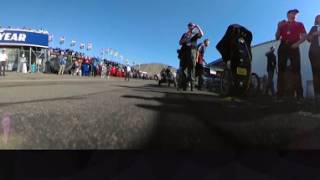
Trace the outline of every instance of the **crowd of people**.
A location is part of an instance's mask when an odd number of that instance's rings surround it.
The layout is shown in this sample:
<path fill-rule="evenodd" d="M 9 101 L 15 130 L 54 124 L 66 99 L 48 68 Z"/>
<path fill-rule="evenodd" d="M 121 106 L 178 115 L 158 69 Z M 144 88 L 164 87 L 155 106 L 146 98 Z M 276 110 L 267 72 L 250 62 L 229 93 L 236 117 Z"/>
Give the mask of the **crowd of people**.
<path fill-rule="evenodd" d="M 274 47 L 271 47 L 269 52 L 265 53 L 268 59 L 267 66 L 268 77 L 265 77 L 267 83 L 265 93 L 270 93 L 274 96 L 276 95 L 279 101 L 282 101 L 286 97 L 295 97 L 299 102 L 303 97 L 303 90 L 301 72 L 301 64 L 300 45 L 307 40 L 311 45 L 309 51 L 309 58 L 311 63 L 311 67 L 313 75 L 313 83 L 316 102 L 320 100 L 320 15 L 316 16 L 314 25 L 308 34 L 303 23 L 295 20 L 299 12 L 296 8 L 287 12 L 287 20 L 279 21 L 276 36 L 276 40 L 280 40 L 280 45 L 276 56 Z M 274 73 L 278 73 L 277 92 L 275 91 L 274 82 Z"/>
<path fill-rule="evenodd" d="M 301 66 L 300 45 L 307 40 L 311 43 L 309 54 L 313 76 L 314 90 L 316 99 L 320 101 L 320 15 L 316 16 L 314 24 L 309 33 L 307 33 L 303 23 L 295 20 L 299 12 L 296 8 L 287 12 L 287 20 L 279 22 L 276 34 L 276 40 L 280 40 L 280 45 L 276 57 L 275 52 L 275 48 L 272 47 L 266 55 L 268 59 L 267 68 L 268 76 L 266 77 L 267 81 L 265 89 L 265 93 L 270 92 L 277 97 L 278 101 L 283 101 L 283 98 L 288 97 L 294 97 L 299 101 L 303 99 L 303 90 L 301 74 Z M 203 37 L 204 33 L 198 25 L 189 22 L 188 26 L 188 30 L 181 38 L 179 43 L 182 48 L 178 51 L 180 62 L 180 68 L 181 70 L 179 74 L 181 80 L 177 85 L 185 91 L 187 90 L 187 85 L 191 84 L 191 91 L 193 91 L 197 76 L 198 78 L 198 86 L 201 90 L 202 80 L 202 70 L 205 50 L 209 43 L 208 39 L 198 46 L 197 41 Z M 273 81 L 275 72 L 278 74 L 277 93 L 275 90 Z M 291 91 L 286 88 L 289 84 L 293 85 Z"/>
<path fill-rule="evenodd" d="M 142 79 L 146 80 L 152 77 L 147 74 L 143 73 L 136 68 L 129 65 L 121 64 L 110 60 L 93 57 L 86 56 L 82 53 L 73 51 L 68 49 L 67 50 L 57 49 L 50 49 L 50 57 L 51 61 L 57 58 L 59 66 L 58 74 L 63 75 L 66 73 L 75 76 L 92 76 L 94 77 L 99 76 L 102 78 L 110 79 L 110 76 L 125 78 L 127 80 L 132 79 Z"/>

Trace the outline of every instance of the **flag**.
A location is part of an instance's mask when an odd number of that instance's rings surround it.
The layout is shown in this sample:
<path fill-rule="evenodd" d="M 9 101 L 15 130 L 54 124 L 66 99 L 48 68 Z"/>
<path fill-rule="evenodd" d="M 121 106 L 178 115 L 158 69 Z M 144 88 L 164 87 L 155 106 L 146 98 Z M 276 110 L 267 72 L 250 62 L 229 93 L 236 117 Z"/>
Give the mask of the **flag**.
<path fill-rule="evenodd" d="M 76 41 L 74 40 L 72 40 L 70 45 L 71 47 L 75 47 L 76 45 Z"/>
<path fill-rule="evenodd" d="M 114 54 L 115 57 L 118 57 L 119 56 L 119 52 L 115 51 Z"/>
<path fill-rule="evenodd" d="M 93 49 L 93 44 L 92 43 L 88 43 L 87 46 L 87 50 L 89 51 Z"/>
<path fill-rule="evenodd" d="M 109 54 L 111 56 L 115 55 L 114 54 L 114 52 L 111 48 Z"/>
<path fill-rule="evenodd" d="M 49 42 L 51 42 L 53 41 L 53 35 L 49 35 L 49 40 L 48 38 Z"/>
<path fill-rule="evenodd" d="M 83 43 L 80 44 L 80 49 L 84 49 L 85 48 L 85 44 Z"/>
<path fill-rule="evenodd" d="M 60 39 L 60 43 L 61 45 L 64 44 L 65 40 L 65 37 L 63 35 Z"/>

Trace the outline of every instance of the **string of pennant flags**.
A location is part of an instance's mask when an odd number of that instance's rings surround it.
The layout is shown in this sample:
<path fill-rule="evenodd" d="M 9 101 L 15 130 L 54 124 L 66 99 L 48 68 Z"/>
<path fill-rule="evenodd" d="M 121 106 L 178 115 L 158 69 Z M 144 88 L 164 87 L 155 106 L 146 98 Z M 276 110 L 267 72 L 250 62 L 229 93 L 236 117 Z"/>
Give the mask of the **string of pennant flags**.
<path fill-rule="evenodd" d="M 104 48 L 102 49 L 100 54 L 103 59 L 106 59 L 106 56 L 110 58 L 111 57 L 115 58 L 120 61 L 126 63 L 124 64 L 129 65 L 129 59 L 124 57 L 120 52 L 111 48 Z M 79 48 L 82 50 L 86 49 L 87 51 L 91 51 L 93 48 L 93 43 L 90 42 L 86 44 L 84 43 L 79 43 Z M 59 44 L 61 45 L 65 44 L 66 40 L 64 36 L 61 36 L 59 40 Z M 70 47 L 76 47 L 77 45 L 77 41 L 73 40 L 71 40 Z M 53 42 L 54 37 L 53 35 L 49 35 L 49 42 Z M 134 61 L 132 61 L 132 65 L 135 66 L 136 64 L 136 62 Z"/>

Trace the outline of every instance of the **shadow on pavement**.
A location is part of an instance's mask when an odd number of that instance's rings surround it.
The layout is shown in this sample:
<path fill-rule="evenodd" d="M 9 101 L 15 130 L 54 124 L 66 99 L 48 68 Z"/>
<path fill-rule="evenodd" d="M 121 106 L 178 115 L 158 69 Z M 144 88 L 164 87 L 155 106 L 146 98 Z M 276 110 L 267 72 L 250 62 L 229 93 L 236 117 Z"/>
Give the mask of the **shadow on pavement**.
<path fill-rule="evenodd" d="M 257 99 L 251 100 L 249 99 L 242 102 L 235 102 L 227 101 L 214 95 L 199 93 L 178 92 L 173 89 L 165 88 L 154 85 L 148 85 L 141 87 L 137 87 L 121 86 L 141 92 L 154 92 L 164 94 L 164 97 L 151 97 L 126 95 L 122 98 L 137 99 L 141 99 L 147 101 L 152 101 L 160 103 L 162 105 L 137 104 L 138 107 L 157 112 L 158 113 L 154 129 L 153 134 L 149 139 L 149 143 L 145 144 L 144 149 L 160 149 L 199 150 L 222 149 L 237 149 L 250 148 L 257 149 L 261 148 L 268 149 L 285 149 L 295 140 L 290 128 L 278 130 L 274 137 L 269 138 L 270 134 L 274 133 L 272 128 L 262 125 L 256 126 L 262 121 L 269 120 L 269 117 L 278 116 L 287 117 L 285 116 L 303 110 L 308 110 L 309 107 L 305 107 L 291 102 L 281 103 L 275 103 L 269 98 L 261 98 L 261 103 Z M 278 123 L 282 123 L 281 119 Z"/>

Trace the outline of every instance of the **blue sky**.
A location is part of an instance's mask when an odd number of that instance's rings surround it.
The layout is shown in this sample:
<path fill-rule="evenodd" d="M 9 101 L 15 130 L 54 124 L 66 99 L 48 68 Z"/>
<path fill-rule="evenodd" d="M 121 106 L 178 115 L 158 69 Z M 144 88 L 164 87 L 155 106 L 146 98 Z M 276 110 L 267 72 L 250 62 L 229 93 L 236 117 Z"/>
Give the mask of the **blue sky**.
<path fill-rule="evenodd" d="M 304 22 L 308 32 L 313 24 L 315 15 L 320 13 L 320 4 L 319 0 L 310 0 L 306 1 L 296 0 L 270 0 L 266 1 L 254 0 L 247 0 L 243 1 L 237 0 L 157 0 L 69 0 L 57 0 L 53 1 L 35 0 L 17 0 L 13 1 L 1 1 L 0 22 L 1 26 L 44 28 L 54 35 L 55 39 L 53 45 L 57 47 L 59 36 L 65 36 L 67 42 L 65 46 L 69 45 L 72 39 L 78 42 L 93 42 L 94 49 L 89 55 L 99 55 L 102 48 L 112 48 L 120 52 L 125 58 L 138 63 L 148 63 L 152 62 L 169 64 L 177 67 L 178 63 L 176 51 L 179 47 L 178 42 L 181 36 L 186 30 L 187 23 L 191 21 L 201 26 L 205 32 L 205 37 L 211 39 L 211 47 L 208 48 L 206 56 L 207 61 L 212 61 L 220 57 L 215 48 L 216 43 L 220 40 L 229 24 L 234 23 L 239 23 L 245 26 L 253 32 L 254 36 L 254 40 L 253 45 L 259 43 L 273 39 L 277 23 L 286 17 L 287 9 L 298 8 L 301 12 L 297 20 Z"/>

